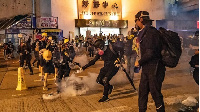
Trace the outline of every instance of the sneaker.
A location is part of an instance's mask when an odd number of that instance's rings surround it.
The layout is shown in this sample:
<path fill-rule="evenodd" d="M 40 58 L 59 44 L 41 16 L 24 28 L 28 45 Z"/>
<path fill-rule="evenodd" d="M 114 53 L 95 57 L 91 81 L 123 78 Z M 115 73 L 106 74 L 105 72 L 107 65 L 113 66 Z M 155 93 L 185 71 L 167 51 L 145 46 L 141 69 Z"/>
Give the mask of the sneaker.
<path fill-rule="evenodd" d="M 104 102 L 109 101 L 109 98 L 107 96 L 103 96 L 98 102 Z"/>
<path fill-rule="evenodd" d="M 113 89 L 114 89 L 114 86 L 110 85 L 108 92 L 108 94 L 111 94 Z"/>
<path fill-rule="evenodd" d="M 43 90 L 48 90 L 48 88 L 47 87 L 43 87 Z"/>

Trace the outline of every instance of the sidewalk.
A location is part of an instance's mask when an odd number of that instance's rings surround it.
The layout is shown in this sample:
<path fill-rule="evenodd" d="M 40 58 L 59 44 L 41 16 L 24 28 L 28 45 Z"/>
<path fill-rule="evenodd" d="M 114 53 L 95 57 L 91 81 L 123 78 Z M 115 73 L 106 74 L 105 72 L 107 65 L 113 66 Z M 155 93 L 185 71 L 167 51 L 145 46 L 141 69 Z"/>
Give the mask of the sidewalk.
<path fill-rule="evenodd" d="M 60 98 L 52 100 L 43 100 L 41 95 L 49 93 L 57 89 L 53 81 L 48 81 L 49 86 L 47 87 L 51 89 L 47 91 L 42 91 L 43 83 L 44 82 L 36 81 L 40 79 L 38 69 L 34 68 L 34 75 L 29 75 L 29 69 L 26 70 L 25 79 L 26 85 L 29 89 L 22 91 L 16 91 L 17 83 L 17 69 L 19 65 L 18 60 L 8 60 L 8 71 L 5 65 L 5 62 L 0 64 L 1 68 L 0 69 L 0 77 L 2 81 L 3 80 L 0 86 L 0 111 L 3 112 L 138 112 L 138 94 L 134 91 L 129 83 L 121 85 L 115 85 L 115 88 L 113 92 L 110 96 L 110 101 L 103 103 L 99 103 L 98 101 L 102 96 L 102 92 L 103 88 L 100 86 L 95 90 L 91 90 L 84 95 L 78 96 L 61 96 Z M 188 63 L 189 57 L 183 56 L 179 65 L 175 68 L 168 68 L 166 72 L 166 76 L 163 84 L 162 91 L 164 98 L 166 106 L 166 112 L 176 112 L 180 108 L 180 104 L 172 104 L 178 99 L 183 100 L 190 96 L 194 96 L 192 97 L 198 98 L 199 94 L 199 88 L 197 84 L 193 81 L 192 75 L 189 75 L 189 65 Z M 81 75 L 86 75 L 90 72 L 99 74 L 99 70 L 103 65 L 103 61 L 98 61 L 95 65 L 90 68 L 85 70 Z M 147 112 L 155 112 L 155 106 L 150 94 L 149 95 L 148 108 Z M 138 89 L 139 85 L 140 74 L 136 74 L 136 78 L 139 79 L 134 82 L 137 89 Z M 50 74 L 49 79 L 51 79 L 55 76 Z M 0 60 L 2 63 L 2 58 Z"/>

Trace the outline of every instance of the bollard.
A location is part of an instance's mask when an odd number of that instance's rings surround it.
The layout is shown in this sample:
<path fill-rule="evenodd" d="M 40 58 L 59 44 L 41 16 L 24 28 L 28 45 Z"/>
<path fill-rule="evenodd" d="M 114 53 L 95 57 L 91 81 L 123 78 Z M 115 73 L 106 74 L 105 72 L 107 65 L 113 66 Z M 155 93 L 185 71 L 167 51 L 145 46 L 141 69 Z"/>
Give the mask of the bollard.
<path fill-rule="evenodd" d="M 16 90 L 21 90 L 19 91 L 27 89 L 24 78 L 24 72 L 23 67 L 19 67 L 18 70 L 18 84 Z"/>

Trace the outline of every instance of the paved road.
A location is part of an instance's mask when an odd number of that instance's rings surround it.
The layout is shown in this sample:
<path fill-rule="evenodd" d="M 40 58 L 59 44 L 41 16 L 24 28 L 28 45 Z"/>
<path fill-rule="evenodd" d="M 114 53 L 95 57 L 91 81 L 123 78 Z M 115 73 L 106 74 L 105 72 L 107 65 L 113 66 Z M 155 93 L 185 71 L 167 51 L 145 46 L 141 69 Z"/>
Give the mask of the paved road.
<path fill-rule="evenodd" d="M 16 91 L 17 83 L 17 70 L 19 63 L 17 59 L 13 60 L 8 60 L 7 62 L 0 58 L 0 81 L 2 81 L 0 88 L 0 111 L 3 112 L 138 112 L 138 93 L 134 92 L 130 84 L 125 82 L 124 84 L 118 83 L 114 84 L 115 88 L 113 92 L 110 96 L 110 101 L 103 103 L 98 103 L 98 101 L 102 95 L 102 87 L 98 86 L 93 90 L 88 91 L 86 94 L 75 96 L 66 96 L 62 94 L 59 98 L 52 100 L 44 100 L 42 97 L 43 94 L 52 92 L 57 90 L 53 80 L 48 81 L 48 87 L 51 90 L 45 91 L 42 90 L 43 83 L 40 81 L 36 81 L 40 79 L 38 73 L 39 73 L 37 68 L 34 68 L 34 76 L 29 75 L 29 70 L 26 70 L 25 77 L 25 81 L 28 89 L 23 91 Z M 189 76 L 189 66 L 188 62 L 190 57 L 183 53 L 180 63 L 177 67 L 172 69 L 171 68 L 167 68 L 165 80 L 163 84 L 162 91 L 164 98 L 166 106 L 166 112 L 177 112 L 181 106 L 179 102 L 185 99 L 189 96 L 194 96 L 197 100 L 199 95 L 198 89 L 198 85 L 194 81 L 191 74 Z M 98 61 L 96 64 L 83 72 L 76 75 L 81 76 L 87 76 L 89 72 L 98 74 L 99 70 L 103 65 L 103 61 Z M 155 108 L 154 103 L 150 94 L 149 97 L 148 108 L 147 112 L 155 112 Z M 140 73 L 139 74 L 135 74 L 136 78 L 135 83 L 137 90 L 139 85 Z M 126 75 L 121 72 L 121 77 L 117 79 L 123 79 Z M 52 79 L 54 75 L 50 75 L 48 79 Z M 0 57 L 2 57 L 2 52 L 0 52 Z"/>

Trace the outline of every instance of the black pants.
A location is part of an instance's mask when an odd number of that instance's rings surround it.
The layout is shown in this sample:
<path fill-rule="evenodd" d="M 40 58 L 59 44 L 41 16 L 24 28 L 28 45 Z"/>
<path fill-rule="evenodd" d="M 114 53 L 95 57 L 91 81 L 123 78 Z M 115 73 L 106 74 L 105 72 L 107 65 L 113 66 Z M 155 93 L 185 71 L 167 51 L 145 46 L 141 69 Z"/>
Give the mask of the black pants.
<path fill-rule="evenodd" d="M 139 108 L 139 112 L 146 112 L 147 107 L 148 97 L 149 92 L 150 92 L 155 103 L 157 112 L 165 112 L 164 102 L 163 100 L 163 96 L 161 92 L 162 82 L 164 81 L 165 73 L 165 68 L 163 68 L 163 66 L 158 65 L 157 72 L 155 68 L 155 72 L 149 72 L 151 73 L 146 72 L 142 72 L 141 77 L 139 88 L 139 102 L 138 100 Z M 143 71 L 145 71 L 144 68 Z"/>
<path fill-rule="evenodd" d="M 34 52 L 35 58 L 35 59 L 32 64 L 35 64 L 33 63 L 37 62 L 37 66 L 38 68 L 40 63 L 39 56 L 39 52 L 37 51 Z"/>
<path fill-rule="evenodd" d="M 58 75 L 57 79 L 58 77 L 58 82 L 61 82 L 62 78 L 64 77 L 64 78 L 69 76 L 71 68 L 70 68 L 68 64 L 64 64 L 66 65 L 60 65 L 58 69 Z"/>
<path fill-rule="evenodd" d="M 109 82 L 116 73 L 118 72 L 119 68 L 120 67 L 115 67 L 115 65 L 113 64 L 109 66 L 105 66 L 102 68 L 101 69 L 96 81 L 98 81 L 96 82 L 104 86 L 104 90 L 103 94 L 104 96 L 108 96 L 108 93 L 110 85 Z"/>
<path fill-rule="evenodd" d="M 193 72 L 193 77 L 196 83 L 199 85 L 199 68 L 195 68 Z"/>
<path fill-rule="evenodd" d="M 92 57 L 94 56 L 94 51 L 89 50 L 89 54 L 91 58 Z"/>
<path fill-rule="evenodd" d="M 60 65 L 58 69 L 58 76 L 56 77 L 56 81 L 58 85 L 56 86 L 58 86 L 57 91 L 60 92 L 61 90 L 61 81 L 63 77 L 66 78 L 64 77 L 69 77 L 70 71 L 71 69 L 68 64 L 64 65 Z"/>
<path fill-rule="evenodd" d="M 20 58 L 20 67 L 23 67 L 24 65 L 24 60 L 26 60 L 26 64 L 27 64 L 30 71 L 30 72 L 34 72 L 33 71 L 31 67 L 30 60 L 31 62 L 31 55 L 21 55 Z"/>

